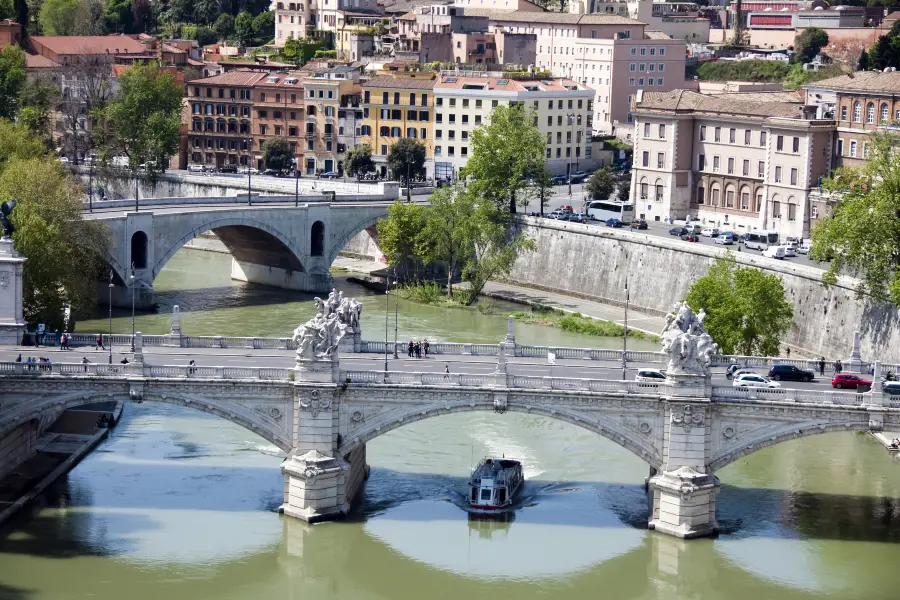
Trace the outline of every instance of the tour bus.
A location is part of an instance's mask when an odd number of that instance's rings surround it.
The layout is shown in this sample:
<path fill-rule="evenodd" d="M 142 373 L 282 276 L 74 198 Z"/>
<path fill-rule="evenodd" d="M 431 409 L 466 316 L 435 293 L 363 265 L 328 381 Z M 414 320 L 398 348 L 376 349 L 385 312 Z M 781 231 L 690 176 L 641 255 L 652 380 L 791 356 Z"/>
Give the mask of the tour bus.
<path fill-rule="evenodd" d="M 751 249 L 764 250 L 770 246 L 778 245 L 778 233 L 774 231 L 758 230 L 760 231 L 749 232 L 745 234 L 744 247 Z"/>
<path fill-rule="evenodd" d="M 588 203 L 587 212 L 588 216 L 597 221 L 606 221 L 612 218 L 616 218 L 622 221 L 626 226 L 632 222 L 634 213 L 634 205 L 630 203 L 626 203 L 619 201 L 607 200 L 609 201 L 592 201 Z"/>

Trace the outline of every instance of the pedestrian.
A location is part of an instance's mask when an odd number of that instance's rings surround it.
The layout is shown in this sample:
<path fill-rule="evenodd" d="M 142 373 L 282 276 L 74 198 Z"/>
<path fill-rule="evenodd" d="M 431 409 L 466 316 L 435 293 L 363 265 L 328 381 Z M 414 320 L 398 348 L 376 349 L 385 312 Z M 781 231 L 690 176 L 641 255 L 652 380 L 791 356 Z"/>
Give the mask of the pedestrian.
<path fill-rule="evenodd" d="M 61 350 L 69 350 L 69 337 L 67 333 L 63 332 L 60 337 L 60 346 Z"/>
<path fill-rule="evenodd" d="M 193 375 L 195 372 L 195 362 L 194 360 L 190 360 L 189 365 L 189 374 Z"/>
<path fill-rule="evenodd" d="M 408 344 L 408 357 L 411 358 L 413 357 L 414 348 L 413 341 L 410 340 Z"/>
<path fill-rule="evenodd" d="M 426 339 L 423 344 L 424 356 L 427 360 L 428 356 L 428 352 L 430 346 L 428 340 Z"/>
<path fill-rule="evenodd" d="M 128 363 L 131 361 L 128 361 L 127 357 L 123 357 L 123 359 L 119 362 L 124 365 L 130 364 Z"/>
<path fill-rule="evenodd" d="M 824 374 L 826 363 L 824 356 L 822 356 L 819 361 L 819 368 L 820 376 L 824 376 Z"/>
<path fill-rule="evenodd" d="M 96 342 L 96 350 L 105 350 L 103 337 L 102 333 L 97 335 Z"/>
<path fill-rule="evenodd" d="M 786 351 L 786 356 L 789 360 L 790 356 L 790 348 L 787 348 Z"/>
<path fill-rule="evenodd" d="M 445 371 L 444 378 L 445 380 L 449 380 L 450 379 L 449 374 L 449 366 L 447 365 L 445 365 Z"/>
<path fill-rule="evenodd" d="M 83 368 L 85 373 L 87 373 L 88 369 L 87 364 L 89 364 L 90 361 L 85 357 L 83 357 L 82 361 L 81 361 L 84 366 Z"/>
<path fill-rule="evenodd" d="M 15 362 L 20 363 L 22 362 L 22 357 L 21 353 L 19 353 Z"/>
<path fill-rule="evenodd" d="M 842 371 L 842 365 L 840 360 L 836 360 L 834 364 L 834 368 L 835 374 L 840 374 Z"/>
<path fill-rule="evenodd" d="M 415 357 L 417 358 L 421 358 L 421 343 L 417 340 L 414 347 L 415 353 Z"/>

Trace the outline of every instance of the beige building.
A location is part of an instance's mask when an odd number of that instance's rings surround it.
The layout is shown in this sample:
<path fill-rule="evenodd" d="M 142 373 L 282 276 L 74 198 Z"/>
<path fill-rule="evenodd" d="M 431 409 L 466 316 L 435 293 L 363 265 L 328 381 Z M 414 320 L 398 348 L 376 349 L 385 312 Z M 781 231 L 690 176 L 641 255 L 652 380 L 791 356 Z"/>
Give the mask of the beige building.
<path fill-rule="evenodd" d="M 303 125 L 303 173 L 309 176 L 321 171 L 325 173 L 343 171 L 343 157 L 346 150 L 345 144 L 339 140 L 340 129 L 339 114 L 347 105 L 347 98 L 359 94 L 361 90 L 357 71 L 349 67 L 336 67 L 322 73 L 316 73 L 302 81 L 303 92 L 306 99 L 305 121 Z"/>
<path fill-rule="evenodd" d="M 631 191 L 636 213 L 650 220 L 683 219 L 689 216 L 704 223 L 740 233 L 756 230 L 775 230 L 782 236 L 808 237 L 810 230 L 810 197 L 819 181 L 831 168 L 831 142 L 836 123 L 830 118 L 816 118 L 816 110 L 808 110 L 798 92 L 769 92 L 708 95 L 684 90 L 669 92 L 643 92 L 635 101 L 634 158 Z"/>
<path fill-rule="evenodd" d="M 464 167 L 471 153 L 470 139 L 473 130 L 490 121 L 490 112 L 499 106 L 519 103 L 527 109 L 535 111 L 536 125 L 546 139 L 547 168 L 554 174 L 565 174 L 569 168 L 573 173 L 590 160 L 591 123 L 593 91 L 575 81 L 564 79 L 524 80 L 504 79 L 501 73 L 487 73 L 465 78 L 446 71 L 434 85 L 435 105 L 434 144 L 435 178 L 450 179 L 458 176 L 460 168 Z"/>

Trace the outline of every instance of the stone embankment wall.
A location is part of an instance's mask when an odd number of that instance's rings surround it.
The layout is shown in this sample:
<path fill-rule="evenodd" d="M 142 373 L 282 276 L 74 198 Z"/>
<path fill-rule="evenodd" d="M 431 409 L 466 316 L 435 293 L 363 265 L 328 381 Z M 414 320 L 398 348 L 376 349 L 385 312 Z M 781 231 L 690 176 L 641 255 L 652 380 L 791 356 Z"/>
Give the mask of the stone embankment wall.
<path fill-rule="evenodd" d="M 0 439 L 0 480 L 19 465 L 33 456 L 36 452 L 37 429 L 33 423 L 27 422 L 14 429 L 7 435 Z"/>
<path fill-rule="evenodd" d="M 703 244 L 689 244 L 678 240 L 627 231 L 525 217 L 519 221 L 520 230 L 536 240 L 538 251 L 521 256 L 508 277 L 509 282 L 536 288 L 557 291 L 616 305 L 624 305 L 626 280 L 630 291 L 630 305 L 637 310 L 660 315 L 669 311 L 674 303 L 685 297 L 693 281 L 704 275 L 717 257 L 724 255 L 727 248 Z M 788 298 L 793 302 L 795 324 L 786 341 L 790 345 L 809 354 L 845 359 L 850 355 L 853 331 L 860 330 L 862 339 L 861 346 L 864 359 L 900 362 L 900 326 L 896 306 L 855 299 L 856 280 L 842 277 L 837 286 L 827 289 L 822 287 L 820 269 L 733 251 L 738 262 L 743 265 L 757 267 L 782 276 Z"/>

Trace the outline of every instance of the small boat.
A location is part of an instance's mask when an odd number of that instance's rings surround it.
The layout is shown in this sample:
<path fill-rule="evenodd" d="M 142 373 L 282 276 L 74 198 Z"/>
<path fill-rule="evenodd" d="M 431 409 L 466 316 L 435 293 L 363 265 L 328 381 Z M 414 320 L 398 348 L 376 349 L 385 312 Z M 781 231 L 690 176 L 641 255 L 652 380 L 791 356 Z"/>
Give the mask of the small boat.
<path fill-rule="evenodd" d="M 467 499 L 470 508 L 483 512 L 495 511 L 505 508 L 512 504 L 513 499 L 524 482 L 524 474 L 521 461 L 503 458 L 484 458 L 473 471 L 469 481 L 469 493 Z"/>

